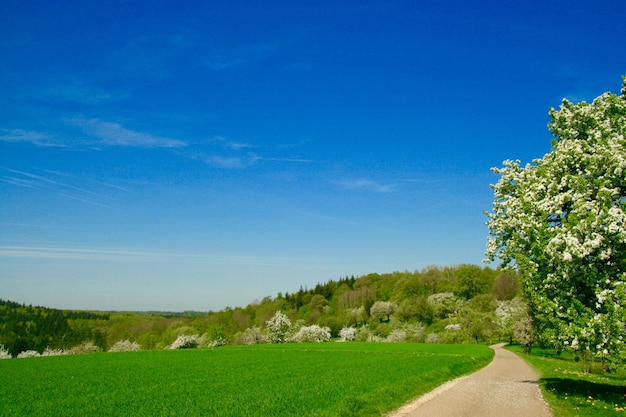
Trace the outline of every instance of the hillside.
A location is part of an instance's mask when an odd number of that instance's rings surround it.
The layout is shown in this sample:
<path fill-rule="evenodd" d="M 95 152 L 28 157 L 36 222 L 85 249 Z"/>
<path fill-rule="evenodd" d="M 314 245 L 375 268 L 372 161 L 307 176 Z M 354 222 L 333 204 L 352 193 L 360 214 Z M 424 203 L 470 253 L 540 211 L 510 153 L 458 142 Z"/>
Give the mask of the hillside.
<path fill-rule="evenodd" d="M 243 307 L 227 308 L 221 311 L 204 313 L 189 312 L 179 313 L 147 312 L 101 312 L 70 311 L 28 306 L 9 301 L 0 300 L 0 342 L 13 357 L 26 350 L 65 349 L 89 341 L 104 351 L 120 340 L 128 340 L 139 343 L 142 349 L 157 349 L 167 347 L 180 335 L 204 335 L 206 340 L 219 340 L 230 344 L 249 343 L 245 336 L 252 330 L 263 333 L 267 322 L 277 311 L 281 311 L 298 327 L 316 325 L 328 328 L 333 337 L 337 337 L 342 328 L 353 327 L 359 340 L 405 340 L 438 342 L 489 342 L 496 339 L 512 337 L 512 314 L 523 314 L 523 304 L 514 299 L 518 291 L 517 277 L 491 268 L 472 265 L 461 265 L 448 267 L 429 266 L 421 271 L 409 271 L 348 277 L 319 284 L 310 289 L 304 288 L 267 297 Z"/>

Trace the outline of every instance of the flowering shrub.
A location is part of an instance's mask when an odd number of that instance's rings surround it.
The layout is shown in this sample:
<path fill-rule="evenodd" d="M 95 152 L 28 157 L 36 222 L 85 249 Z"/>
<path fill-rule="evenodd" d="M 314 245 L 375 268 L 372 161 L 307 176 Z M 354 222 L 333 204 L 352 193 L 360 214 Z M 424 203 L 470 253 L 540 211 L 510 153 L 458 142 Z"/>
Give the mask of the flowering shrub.
<path fill-rule="evenodd" d="M 362 342 L 371 341 L 374 335 L 372 331 L 369 329 L 367 325 L 365 325 L 357 329 L 356 341 Z"/>
<path fill-rule="evenodd" d="M 321 327 L 318 325 L 312 325 L 310 326 L 305 326 L 300 328 L 289 340 L 295 342 L 301 343 L 306 342 L 328 342 L 331 338 L 330 328 L 326 327 Z"/>
<path fill-rule="evenodd" d="M 34 350 L 28 350 L 26 351 L 20 352 L 17 356 L 17 358 L 28 358 L 37 357 L 41 356 L 40 353 Z"/>
<path fill-rule="evenodd" d="M 179 349 L 194 348 L 198 347 L 199 339 L 198 335 L 180 335 L 169 347 L 169 349 Z"/>
<path fill-rule="evenodd" d="M 340 338 L 339 342 L 346 342 L 355 341 L 357 336 L 357 329 L 353 327 L 344 327 L 340 330 L 339 334 Z"/>
<path fill-rule="evenodd" d="M 11 359 L 12 357 L 8 350 L 8 349 L 5 348 L 3 344 L 0 344 L 0 360 L 5 359 Z"/>
<path fill-rule="evenodd" d="M 137 351 L 141 350 L 141 346 L 136 342 L 132 342 L 128 340 L 118 340 L 113 346 L 112 344 L 111 348 L 107 351 L 112 352 L 136 351 Z"/>
<path fill-rule="evenodd" d="M 219 335 L 216 336 L 212 338 L 207 338 L 207 334 L 203 334 L 202 338 L 200 339 L 205 339 L 198 345 L 201 347 L 207 347 L 212 348 L 222 346 L 228 345 L 228 341 L 225 336 Z"/>
<path fill-rule="evenodd" d="M 351 324 L 355 324 L 357 325 L 365 323 L 367 319 L 367 314 L 364 306 L 360 306 L 360 307 L 350 309 L 347 313 L 348 319 L 349 319 Z"/>
<path fill-rule="evenodd" d="M 439 336 L 435 333 L 431 333 L 427 335 L 426 339 L 426 343 L 440 343 L 441 340 Z"/>
<path fill-rule="evenodd" d="M 523 319 L 528 317 L 528 307 L 525 302 L 523 302 L 521 298 L 517 297 L 511 300 L 499 301 L 495 313 L 497 318 L 496 322 L 500 330 L 501 335 L 509 339 L 509 342 L 512 343 L 514 339 L 514 326 Z"/>
<path fill-rule="evenodd" d="M 389 342 L 395 342 L 393 343 L 402 342 L 406 342 L 407 340 L 407 333 L 405 330 L 399 329 L 395 329 L 394 328 L 384 341 Z"/>
<path fill-rule="evenodd" d="M 372 318 L 377 320 L 384 321 L 389 321 L 392 314 L 397 310 L 397 306 L 395 303 L 387 301 L 376 301 L 370 309 L 370 314 Z"/>
<path fill-rule="evenodd" d="M 291 330 L 291 322 L 287 316 L 278 310 L 271 319 L 266 322 L 267 330 L 269 339 L 274 343 L 282 343 L 286 341 Z"/>
<path fill-rule="evenodd" d="M 445 330 L 457 331 L 461 330 L 462 326 L 460 323 L 455 323 L 457 324 L 449 324 L 445 326 Z"/>
<path fill-rule="evenodd" d="M 532 320 L 530 317 L 526 316 L 527 317 L 522 318 L 515 323 L 513 327 L 513 339 L 517 342 L 523 344 L 527 353 L 530 353 L 531 347 L 534 342 L 535 332 Z"/>
<path fill-rule="evenodd" d="M 243 335 L 241 338 L 241 343 L 248 345 L 252 345 L 259 344 L 268 343 L 269 341 L 266 335 L 262 333 L 261 329 L 255 326 L 245 330 Z"/>
<path fill-rule="evenodd" d="M 41 355 L 45 357 L 50 356 L 60 356 L 66 355 L 70 354 L 66 351 L 62 349 L 51 349 L 47 347 L 48 348 L 45 348 Z"/>
<path fill-rule="evenodd" d="M 428 304 L 432 307 L 434 316 L 440 318 L 445 318 L 449 314 L 455 312 L 457 309 L 457 301 L 453 292 L 444 292 L 442 293 L 436 293 L 431 295 L 427 298 Z"/>
<path fill-rule="evenodd" d="M 82 344 L 75 346 L 70 349 L 69 348 L 68 354 L 85 354 L 94 353 L 100 350 L 100 348 L 92 343 L 93 342 L 83 342 Z"/>
<path fill-rule="evenodd" d="M 488 214 L 489 235 L 486 253 L 490 260 L 501 259 L 505 265 L 511 265 L 522 271 L 522 286 L 531 307 L 531 313 L 543 338 L 555 345 L 568 346 L 575 350 L 588 351 L 601 357 L 610 356 L 618 359 L 626 349 L 626 337 L 623 331 L 626 315 L 626 186 L 626 77 L 619 97 L 610 93 L 602 94 L 590 104 L 583 102 L 575 104 L 564 99 L 559 110 L 550 109 L 551 122 L 549 126 L 554 137 L 552 150 L 543 157 L 523 166 L 519 161 L 504 160 L 503 167 L 492 169 L 501 177 L 493 187 L 494 199 L 492 212 Z"/>

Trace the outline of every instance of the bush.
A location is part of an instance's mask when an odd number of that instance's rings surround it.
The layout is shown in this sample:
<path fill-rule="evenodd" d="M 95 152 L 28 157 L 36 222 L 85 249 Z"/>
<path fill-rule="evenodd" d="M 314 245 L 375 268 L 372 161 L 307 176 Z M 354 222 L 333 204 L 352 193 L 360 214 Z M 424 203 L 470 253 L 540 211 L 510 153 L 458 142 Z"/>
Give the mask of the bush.
<path fill-rule="evenodd" d="M 397 306 L 395 303 L 386 301 L 376 301 L 370 309 L 370 314 L 373 320 L 377 320 L 382 322 L 390 320 L 390 316 L 397 310 Z"/>
<path fill-rule="evenodd" d="M 70 354 L 68 352 L 63 350 L 64 349 L 51 349 L 47 347 L 43 352 L 43 353 L 40 355 L 45 357 L 50 356 L 61 356 Z"/>
<path fill-rule="evenodd" d="M 331 337 L 330 328 L 326 327 L 320 327 L 319 325 L 303 326 L 290 339 L 290 341 L 299 343 L 310 342 L 317 342 L 317 343 L 329 341 Z"/>
<path fill-rule="evenodd" d="M 252 345 L 268 343 L 269 341 L 266 335 L 262 333 L 261 329 L 255 326 L 254 327 L 246 329 L 240 340 L 242 344 L 248 345 Z"/>
<path fill-rule="evenodd" d="M 386 339 L 387 342 L 405 342 L 407 339 L 407 332 L 403 330 L 399 329 L 394 329 L 389 335 Z"/>
<path fill-rule="evenodd" d="M 410 342 L 424 342 L 426 326 L 421 323 L 402 323 L 387 337 L 391 337 L 394 331 L 403 332 L 405 335 L 405 341 Z M 401 334 L 397 333 L 399 334 L 394 335 L 394 338 L 396 338 Z"/>
<path fill-rule="evenodd" d="M 215 335 L 212 337 L 205 333 L 198 340 L 198 347 L 204 347 L 211 348 L 228 345 L 228 341 L 225 336 L 221 335 Z"/>
<path fill-rule="evenodd" d="M 5 359 L 11 359 L 12 357 L 13 356 L 9 353 L 8 349 L 5 348 L 4 345 L 0 344 L 0 360 Z"/>
<path fill-rule="evenodd" d="M 180 335 L 169 347 L 169 349 L 177 349 L 196 348 L 199 343 L 199 339 L 198 335 Z"/>
<path fill-rule="evenodd" d="M 453 292 L 444 292 L 430 295 L 427 299 L 428 302 L 432 308 L 432 312 L 434 317 L 439 318 L 444 318 L 448 316 L 448 314 L 455 312 L 457 309 L 456 299 Z"/>
<path fill-rule="evenodd" d="M 344 327 L 340 330 L 339 334 L 340 338 L 339 342 L 346 342 L 355 341 L 357 336 L 357 329 L 353 327 Z"/>
<path fill-rule="evenodd" d="M 28 358 L 37 357 L 41 356 L 40 353 L 34 350 L 28 350 L 26 351 L 20 352 L 17 356 L 17 358 Z"/>
<path fill-rule="evenodd" d="M 119 340 L 107 351 L 112 352 L 137 351 L 141 350 L 141 346 L 136 342 L 132 342 L 128 340 Z"/>
<path fill-rule="evenodd" d="M 90 342 L 83 342 L 82 344 L 72 347 L 68 352 L 68 354 L 85 354 L 94 353 L 100 350 L 100 348 L 89 341 Z"/>
<path fill-rule="evenodd" d="M 426 343 L 440 343 L 441 340 L 439 336 L 435 333 L 431 333 L 427 335 L 426 339 Z"/>
<path fill-rule="evenodd" d="M 291 330 L 291 322 L 287 316 L 278 310 L 271 319 L 269 319 L 266 323 L 268 334 L 269 339 L 274 343 L 282 343 L 286 341 L 289 333 Z"/>

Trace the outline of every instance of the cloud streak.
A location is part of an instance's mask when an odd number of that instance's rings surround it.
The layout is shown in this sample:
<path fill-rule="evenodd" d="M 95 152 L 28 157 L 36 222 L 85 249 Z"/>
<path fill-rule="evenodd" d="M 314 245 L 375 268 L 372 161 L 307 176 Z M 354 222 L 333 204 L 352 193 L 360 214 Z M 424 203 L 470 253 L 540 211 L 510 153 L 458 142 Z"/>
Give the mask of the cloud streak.
<path fill-rule="evenodd" d="M 97 139 L 97 143 L 108 146 L 123 146 L 147 148 L 178 148 L 187 146 L 187 143 L 179 140 L 161 137 L 124 128 L 121 124 L 114 122 L 110 122 L 97 119 L 82 119 L 78 118 L 65 120 L 69 124 L 81 128 L 84 132 Z"/>
<path fill-rule="evenodd" d="M 379 193 L 388 193 L 397 191 L 397 184 L 386 184 L 379 182 L 366 179 L 344 179 L 346 180 L 333 181 L 333 183 L 347 189 L 352 190 L 356 190 L 371 191 Z"/>
<path fill-rule="evenodd" d="M 0 247 L 0 257 L 26 259 L 49 259 L 85 261 L 122 262 L 190 262 L 208 264 L 244 265 L 267 266 L 290 264 L 294 262 L 293 258 L 243 255 L 225 255 L 186 253 L 137 249 L 93 248 L 60 247 L 52 246 L 19 246 L 7 245 Z"/>
<path fill-rule="evenodd" d="M 63 147 L 66 146 L 59 142 L 57 138 L 49 134 L 42 132 L 32 131 L 20 129 L 0 129 L 0 141 L 7 142 L 25 142 L 40 146 L 51 147 Z"/>
<path fill-rule="evenodd" d="M 51 134 L 44 132 L 20 129 L 0 129 L 0 141 L 7 142 L 25 142 L 39 146 L 69 148 L 81 147 L 86 144 L 92 146 L 123 147 L 150 148 L 182 148 L 188 145 L 185 141 L 159 136 L 126 128 L 119 123 L 106 121 L 94 118 L 90 119 L 78 118 L 64 120 L 65 124 L 71 127 L 77 128 L 84 134 L 88 135 L 87 140 L 80 141 L 80 143 L 67 134 Z M 246 145 L 240 144 L 230 144 L 235 149 L 241 149 Z"/>
<path fill-rule="evenodd" d="M 208 145 L 213 145 L 220 149 L 216 152 L 210 153 L 206 151 L 191 152 L 187 154 L 188 157 L 202 161 L 207 164 L 220 168 L 229 169 L 245 169 L 259 162 L 298 163 L 309 163 L 313 161 L 305 158 L 293 157 L 286 157 L 262 156 L 249 150 L 258 148 L 258 146 L 249 143 L 232 141 L 220 136 L 215 136 L 207 141 Z"/>
<path fill-rule="evenodd" d="M 5 167 L 0 168 L 9 174 L 0 177 L 3 182 L 20 187 L 36 189 L 50 189 L 56 192 L 59 196 L 95 206 L 113 209 L 117 209 L 102 201 L 107 197 L 101 193 L 93 191 L 57 180 L 53 177 L 64 175 L 48 171 L 49 176 L 44 176 L 17 170 Z M 126 191 L 124 188 L 102 183 L 98 183 L 119 190 Z"/>

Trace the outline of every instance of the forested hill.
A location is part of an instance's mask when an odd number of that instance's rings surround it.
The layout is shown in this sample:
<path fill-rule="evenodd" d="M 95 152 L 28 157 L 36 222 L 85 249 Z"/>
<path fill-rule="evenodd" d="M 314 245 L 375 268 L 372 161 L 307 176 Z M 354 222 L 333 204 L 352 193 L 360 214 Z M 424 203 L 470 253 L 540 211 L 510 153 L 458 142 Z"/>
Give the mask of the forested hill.
<path fill-rule="evenodd" d="M 26 350 L 34 350 L 41 351 L 47 347 L 56 346 L 60 344 L 69 345 L 78 344 L 86 339 L 93 339 L 94 335 L 88 326 L 70 326 L 71 322 L 100 321 L 110 319 L 108 314 L 83 311 L 60 310 L 38 306 L 26 305 L 0 299 L 0 341 L 9 351 L 13 355 Z"/>
<path fill-rule="evenodd" d="M 510 329 L 504 329 L 496 316 L 496 309 L 514 298 L 519 289 L 516 276 L 486 267 L 471 265 L 460 265 L 448 267 L 429 266 L 421 271 L 409 271 L 380 274 L 374 273 L 358 277 L 353 276 L 318 284 L 313 288 L 304 288 L 267 297 L 243 307 L 228 307 L 221 311 L 204 313 L 116 312 L 105 313 L 68 311 L 28 306 L 8 301 L 0 301 L 0 342 L 13 355 L 26 350 L 67 349 L 87 341 L 105 351 L 121 339 L 139 343 L 142 349 L 164 348 L 172 343 L 178 336 L 188 334 L 204 335 L 211 340 L 224 340 L 231 344 L 242 343 L 248 331 L 255 328 L 264 331 L 267 322 L 277 311 L 281 311 L 294 323 L 327 327 L 335 338 L 343 327 L 355 327 L 364 340 L 381 340 L 389 337 L 394 331 L 411 335 L 409 339 L 416 341 L 426 340 L 446 342 L 481 341 L 487 342 L 499 337 L 510 337 Z M 385 305 L 386 312 L 381 317 L 379 309 Z M 463 331 L 449 332 L 446 328 L 459 329 Z"/>

